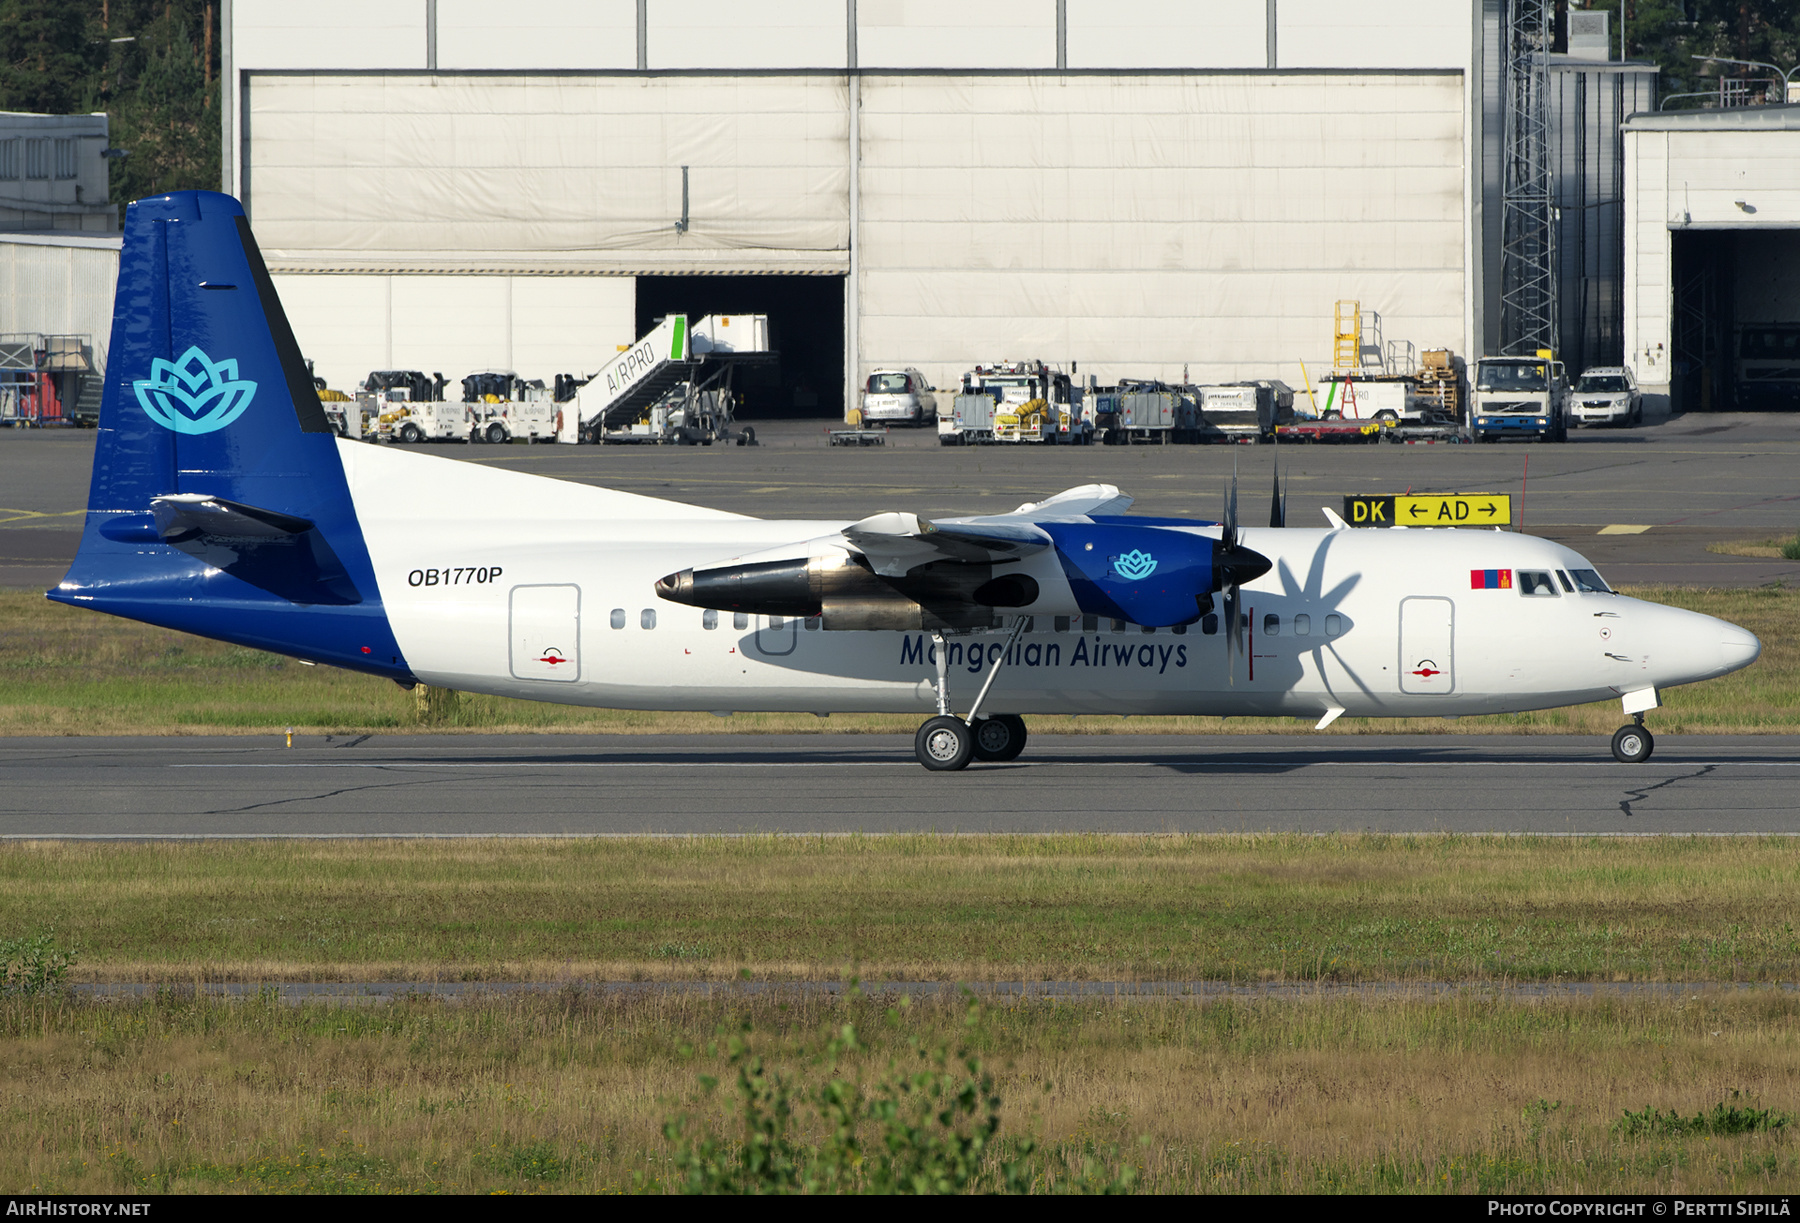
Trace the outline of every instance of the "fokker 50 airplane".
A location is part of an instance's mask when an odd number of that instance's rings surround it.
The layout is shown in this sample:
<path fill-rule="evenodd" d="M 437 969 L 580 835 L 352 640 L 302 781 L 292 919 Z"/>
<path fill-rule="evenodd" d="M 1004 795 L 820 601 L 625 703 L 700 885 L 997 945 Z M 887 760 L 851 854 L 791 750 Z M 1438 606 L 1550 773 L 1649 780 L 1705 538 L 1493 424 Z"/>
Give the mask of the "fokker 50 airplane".
<path fill-rule="evenodd" d="M 1222 523 L 1126 515 L 1131 500 L 1110 485 L 1086 485 L 1003 514 L 931 521 L 893 511 L 854 521 L 765 520 L 341 440 L 327 422 L 241 207 L 224 194 L 178 192 L 129 207 L 89 508 L 79 553 L 52 600 L 414 684 L 573 704 L 651 710 L 920 713 L 917 759 L 934 771 L 1018 756 L 1028 713 L 1271 715 L 1313 718 L 1487 715 L 1619 698 L 1632 721 L 1612 741 L 1620 761 L 1647 760 L 1654 744 L 1642 721 L 1662 689 L 1742 669 L 1761 652 L 1755 636 L 1717 619 L 1616 595 L 1575 551 L 1525 534 L 1466 530 L 1364 530 L 1287 528 L 1278 497 L 1267 530 L 1238 527 L 1233 487 Z"/>

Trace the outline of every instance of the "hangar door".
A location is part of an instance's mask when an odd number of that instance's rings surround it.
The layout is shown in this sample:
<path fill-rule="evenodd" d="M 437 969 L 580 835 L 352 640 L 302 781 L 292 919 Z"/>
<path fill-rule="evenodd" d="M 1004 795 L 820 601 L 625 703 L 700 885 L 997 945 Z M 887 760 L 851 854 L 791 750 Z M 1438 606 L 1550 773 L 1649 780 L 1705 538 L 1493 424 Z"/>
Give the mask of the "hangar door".
<path fill-rule="evenodd" d="M 1766 227 L 1675 231 L 1672 235 L 1673 318 L 1672 394 L 1675 408 L 1684 411 L 1717 411 L 1800 408 L 1800 229 Z"/>

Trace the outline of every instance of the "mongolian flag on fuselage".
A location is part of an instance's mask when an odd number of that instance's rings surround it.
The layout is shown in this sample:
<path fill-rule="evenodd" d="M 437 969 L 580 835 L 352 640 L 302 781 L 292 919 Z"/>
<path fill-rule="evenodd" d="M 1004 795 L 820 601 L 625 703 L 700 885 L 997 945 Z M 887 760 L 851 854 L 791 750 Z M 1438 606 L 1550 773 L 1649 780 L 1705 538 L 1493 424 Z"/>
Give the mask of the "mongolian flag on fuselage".
<path fill-rule="evenodd" d="M 1512 569 L 1471 569 L 1471 589 L 1511 589 L 1513 573 Z"/>

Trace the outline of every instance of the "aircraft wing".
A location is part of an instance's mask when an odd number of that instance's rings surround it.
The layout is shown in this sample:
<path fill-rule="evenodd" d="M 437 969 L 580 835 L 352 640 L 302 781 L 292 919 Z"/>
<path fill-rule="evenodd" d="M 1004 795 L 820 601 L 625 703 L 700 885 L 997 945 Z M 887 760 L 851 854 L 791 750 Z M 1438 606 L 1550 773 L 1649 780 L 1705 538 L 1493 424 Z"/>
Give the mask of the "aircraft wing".
<path fill-rule="evenodd" d="M 868 517 L 842 530 L 843 536 L 868 558 L 877 575 L 899 577 L 920 566 L 943 560 L 989 564 L 1017 559 L 1051 546 L 1050 535 L 1028 522 L 1006 522 L 1003 516 L 978 522 L 930 522 L 910 513 L 890 512 Z"/>
<path fill-rule="evenodd" d="M 996 518 L 1022 518 L 1028 520 L 1105 515 L 1124 515 L 1135 500 L 1114 485 L 1097 483 L 1072 488 L 1039 502 L 1023 504 L 1009 514 Z M 994 519 L 980 519 L 984 522 Z"/>

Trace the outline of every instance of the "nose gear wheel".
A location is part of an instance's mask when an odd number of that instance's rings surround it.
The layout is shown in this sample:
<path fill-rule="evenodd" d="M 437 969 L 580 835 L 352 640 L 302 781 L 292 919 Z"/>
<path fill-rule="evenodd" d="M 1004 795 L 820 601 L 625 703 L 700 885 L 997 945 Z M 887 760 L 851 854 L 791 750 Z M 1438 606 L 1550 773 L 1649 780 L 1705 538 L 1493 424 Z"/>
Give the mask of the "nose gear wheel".
<path fill-rule="evenodd" d="M 1611 749 L 1615 759 L 1623 763 L 1639 763 L 1649 760 L 1654 749 L 1654 739 L 1650 732 L 1639 723 L 1622 727 L 1613 736 Z"/>

